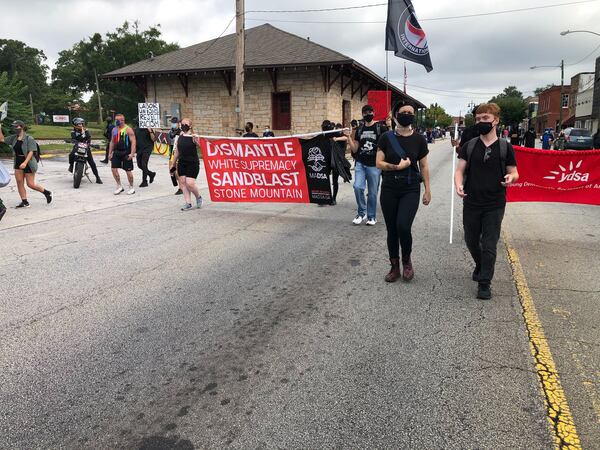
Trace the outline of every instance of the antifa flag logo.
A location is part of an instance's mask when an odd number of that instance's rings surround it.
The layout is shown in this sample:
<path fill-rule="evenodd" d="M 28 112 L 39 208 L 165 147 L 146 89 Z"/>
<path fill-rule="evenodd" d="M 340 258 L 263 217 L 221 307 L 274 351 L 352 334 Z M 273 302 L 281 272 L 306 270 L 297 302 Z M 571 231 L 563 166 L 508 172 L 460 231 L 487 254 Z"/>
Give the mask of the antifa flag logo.
<path fill-rule="evenodd" d="M 428 42 L 424 31 L 417 20 L 414 9 L 410 0 L 388 0 L 388 14 L 386 30 L 386 50 L 394 51 L 395 56 L 423 65 L 429 73 L 433 68 L 430 57 Z"/>

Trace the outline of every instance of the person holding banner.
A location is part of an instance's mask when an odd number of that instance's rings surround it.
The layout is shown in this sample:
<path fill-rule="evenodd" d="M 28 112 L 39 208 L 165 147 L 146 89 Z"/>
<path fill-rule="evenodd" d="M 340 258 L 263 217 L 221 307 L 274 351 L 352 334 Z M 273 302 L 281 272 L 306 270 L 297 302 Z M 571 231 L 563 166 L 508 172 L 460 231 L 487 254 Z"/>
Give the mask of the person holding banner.
<path fill-rule="evenodd" d="M 355 160 L 355 176 L 354 189 L 357 205 L 357 215 L 352 221 L 354 225 L 360 225 L 366 218 L 366 224 L 372 226 L 377 223 L 376 215 L 377 201 L 381 172 L 376 166 L 376 156 L 377 144 L 380 138 L 387 129 L 385 126 L 374 121 L 374 111 L 372 105 L 365 105 L 362 109 L 364 123 L 358 127 L 354 134 L 348 133 L 348 145 Z M 365 201 L 365 191 L 368 186 L 367 201 Z"/>
<path fill-rule="evenodd" d="M 190 119 L 184 118 L 181 122 L 181 133 L 175 142 L 174 147 L 174 154 L 173 158 L 179 178 L 179 183 L 183 191 L 184 198 L 186 203 L 180 210 L 185 211 L 193 208 L 190 194 L 194 194 L 196 201 L 196 208 L 202 208 L 203 201 L 196 183 L 196 179 L 199 173 L 199 148 L 192 134 L 192 123 Z"/>
<path fill-rule="evenodd" d="M 496 103 L 487 103 L 479 106 L 476 112 L 476 126 L 480 136 L 469 141 L 460 149 L 459 160 L 454 176 L 456 193 L 463 199 L 463 214 L 464 236 L 467 247 L 475 263 L 475 269 L 471 278 L 478 283 L 477 299 L 491 299 L 491 282 L 493 278 L 497 249 L 506 202 L 506 187 L 514 183 L 519 179 L 515 153 L 511 144 L 497 135 L 497 127 L 500 120 L 500 109 Z"/>
<path fill-rule="evenodd" d="M 411 257 L 413 240 L 411 228 L 419 206 L 421 185 L 423 181 L 425 191 L 422 198 L 423 205 L 429 205 L 431 198 L 428 161 L 427 156 L 429 152 L 426 139 L 412 128 L 415 120 L 415 108 L 405 101 L 394 106 L 394 120 L 398 124 L 395 130 L 386 132 L 379 141 L 376 159 L 377 168 L 382 171 L 383 179 L 380 202 L 387 230 L 387 243 L 391 269 L 385 277 L 385 282 L 394 282 L 400 278 L 400 248 L 403 268 L 402 277 L 406 282 L 415 278 Z"/>

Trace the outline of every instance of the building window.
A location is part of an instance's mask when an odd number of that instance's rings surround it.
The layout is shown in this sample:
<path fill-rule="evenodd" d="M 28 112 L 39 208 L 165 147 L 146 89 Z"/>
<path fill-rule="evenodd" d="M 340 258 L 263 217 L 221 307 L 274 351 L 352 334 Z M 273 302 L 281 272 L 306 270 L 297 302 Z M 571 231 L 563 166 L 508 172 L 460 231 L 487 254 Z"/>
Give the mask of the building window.
<path fill-rule="evenodd" d="M 291 130 L 291 109 L 290 92 L 284 93 L 272 93 L 272 111 L 273 123 L 272 128 L 276 130 Z"/>
<path fill-rule="evenodd" d="M 569 95 L 567 94 L 563 94 L 562 99 L 562 107 L 564 108 L 568 107 L 569 101 Z"/>

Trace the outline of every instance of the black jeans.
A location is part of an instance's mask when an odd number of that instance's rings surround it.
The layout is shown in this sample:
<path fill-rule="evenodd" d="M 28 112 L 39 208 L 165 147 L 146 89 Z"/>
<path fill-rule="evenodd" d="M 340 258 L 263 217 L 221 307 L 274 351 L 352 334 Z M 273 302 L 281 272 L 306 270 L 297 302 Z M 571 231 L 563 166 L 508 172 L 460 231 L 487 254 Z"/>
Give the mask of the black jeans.
<path fill-rule="evenodd" d="M 497 252 L 497 244 L 499 240 L 501 230 L 501 226 L 505 211 L 505 207 L 498 208 L 490 210 L 484 210 L 471 207 L 465 205 L 463 209 L 463 222 L 465 237 L 465 241 L 468 249 L 472 256 L 476 266 L 479 270 L 479 280 L 483 283 L 490 283 L 493 278 Z"/>
<path fill-rule="evenodd" d="M 402 250 L 402 262 L 408 261 L 412 252 L 412 235 L 411 228 L 419 206 L 420 196 L 420 184 L 415 184 L 408 186 L 404 186 L 407 179 L 403 178 L 400 180 L 390 180 L 384 179 L 381 190 L 380 203 L 387 229 L 387 245 L 390 258 L 399 258 L 400 246 Z"/>
<path fill-rule="evenodd" d="M 332 196 L 333 201 L 336 201 L 337 196 L 339 188 L 338 177 L 339 179 L 339 174 L 336 170 L 332 170 L 332 178 L 333 194 L 333 198 Z"/>
<path fill-rule="evenodd" d="M 149 159 L 151 155 L 151 152 L 141 152 L 136 154 L 137 165 L 140 170 L 142 170 L 142 178 L 143 182 L 147 182 L 147 177 L 154 173 L 148 169 L 148 165 Z"/>
<path fill-rule="evenodd" d="M 97 167 L 93 158 L 93 156 L 91 150 L 88 150 L 87 154 L 86 159 L 93 173 L 96 178 L 99 178 L 99 175 Z M 69 166 L 72 167 L 74 163 L 75 154 L 76 150 L 76 147 L 74 147 L 69 155 Z"/>

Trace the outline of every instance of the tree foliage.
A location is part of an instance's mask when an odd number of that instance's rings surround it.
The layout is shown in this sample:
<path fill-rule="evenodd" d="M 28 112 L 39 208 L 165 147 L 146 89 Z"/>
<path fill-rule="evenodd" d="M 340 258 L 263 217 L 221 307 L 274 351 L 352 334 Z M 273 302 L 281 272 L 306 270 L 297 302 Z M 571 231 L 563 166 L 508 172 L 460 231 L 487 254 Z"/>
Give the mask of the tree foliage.
<path fill-rule="evenodd" d="M 5 39 L 0 39 L 0 72 L 6 72 L 11 79 L 19 81 L 23 84 L 24 89 L 21 90 L 19 100 L 24 103 L 29 103 L 29 93 L 35 99 L 41 98 L 46 92 L 48 88 L 46 78 L 48 67 L 45 63 L 46 57 L 43 51 L 28 46 L 23 42 L 15 40 Z"/>
<path fill-rule="evenodd" d="M 501 110 L 501 115 L 500 120 L 503 125 L 517 125 L 527 116 L 527 105 L 523 98 L 523 94 L 514 86 L 509 86 L 501 93 L 489 100 L 490 102 L 498 104 Z"/>
<path fill-rule="evenodd" d="M 178 45 L 174 43 L 168 43 L 161 39 L 160 25 L 152 26 L 145 30 L 140 30 L 138 22 L 130 23 L 126 21 L 122 26 L 104 36 L 97 33 L 75 44 L 72 48 L 60 52 L 56 67 L 52 72 L 52 85 L 63 92 L 67 92 L 74 96 L 79 96 L 86 92 L 95 91 L 95 71 L 99 77 L 103 74 L 147 58 L 150 54 L 157 55 L 178 49 Z M 131 83 L 106 81 L 99 79 L 103 106 L 107 110 L 117 110 L 129 117 L 137 114 L 137 101 L 143 101 L 143 94 Z M 97 108 L 97 100 L 95 105 L 89 104 L 88 109 Z"/>
<path fill-rule="evenodd" d="M 424 126 L 427 128 L 432 128 L 436 126 L 439 126 L 443 128 L 448 127 L 452 122 L 452 117 L 446 113 L 445 109 L 441 106 L 436 103 L 430 105 L 430 107 L 426 109 L 425 113 Z"/>
<path fill-rule="evenodd" d="M 8 114 L 4 121 L 1 124 L 3 132 L 6 135 L 10 129 L 11 122 L 18 119 L 27 123 L 31 123 L 31 112 L 28 106 L 23 102 L 21 100 L 27 91 L 27 86 L 19 80 L 16 80 L 6 72 L 0 72 L 0 104 L 1 104 L 8 100 Z"/>

